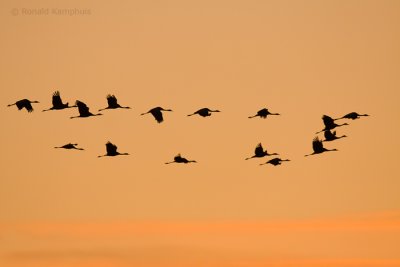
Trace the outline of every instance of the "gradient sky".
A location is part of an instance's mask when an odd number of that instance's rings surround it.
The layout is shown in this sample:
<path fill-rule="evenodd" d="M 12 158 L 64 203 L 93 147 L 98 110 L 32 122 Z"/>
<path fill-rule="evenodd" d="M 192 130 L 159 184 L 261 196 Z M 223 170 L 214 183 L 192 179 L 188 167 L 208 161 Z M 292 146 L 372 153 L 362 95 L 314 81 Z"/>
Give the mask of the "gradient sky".
<path fill-rule="evenodd" d="M 400 173 L 398 168 L 400 97 L 400 1 L 182 1 L 121 1 L 112 5 L 95 1 L 5 1 L 0 2 L 0 68 L 2 141 L 0 192 L 0 266 L 247 266 L 324 266 L 400 266 Z M 352 111 L 371 114 L 336 131 L 349 137 L 325 144 L 340 151 L 304 158 L 312 150 L 311 141 L 322 127 L 322 114 L 338 117 Z M 74 109 L 41 113 L 42 109 L 51 108 L 51 94 L 58 89 L 64 101 L 72 103 L 78 99 L 88 104 L 92 111 L 105 107 L 107 93 L 116 94 L 121 105 L 132 106 L 131 110 L 103 111 L 104 116 L 70 120 L 78 111 Z M 260 141 L 267 149 L 292 160 L 280 166 L 258 166 L 267 159 L 246 160 Z M 155 106 L 174 109 L 161 125 L 150 116 L 139 116 Z M 23 98 L 40 101 L 32 114 L 5 106 Z M 104 144 L 109 140 L 131 155 L 112 158 L 96 158 L 106 152 Z M 199 163 L 189 165 L 164 165 L 178 153 Z M 185 116 L 203 107 L 222 110 L 208 118 Z M 247 119 L 264 107 L 282 114 L 265 119 Z M 52 149 L 69 142 L 77 142 L 86 151 L 68 151 Z M 86 10 L 86 14 L 70 15 L 53 13 L 65 9 Z M 49 14 L 27 14 L 42 9 L 48 9 Z"/>

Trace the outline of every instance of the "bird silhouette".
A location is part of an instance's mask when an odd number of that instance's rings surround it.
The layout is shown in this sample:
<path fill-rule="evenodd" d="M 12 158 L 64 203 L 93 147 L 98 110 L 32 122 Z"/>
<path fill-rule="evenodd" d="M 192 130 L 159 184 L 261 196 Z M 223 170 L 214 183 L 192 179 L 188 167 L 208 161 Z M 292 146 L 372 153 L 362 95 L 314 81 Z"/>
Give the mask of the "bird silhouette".
<path fill-rule="evenodd" d="M 72 120 L 73 118 L 86 117 L 102 115 L 101 113 L 95 114 L 91 113 L 89 110 L 89 109 L 85 103 L 78 100 L 77 99 L 76 104 L 77 108 L 78 106 L 79 116 L 70 117 Z"/>
<path fill-rule="evenodd" d="M 11 104 L 9 104 L 8 107 L 15 105 L 17 106 L 18 110 L 20 110 L 24 108 L 30 113 L 31 112 L 34 110 L 31 104 L 32 103 L 40 103 L 37 101 L 31 101 L 27 99 L 23 99 Z"/>
<path fill-rule="evenodd" d="M 99 155 L 98 157 L 110 156 L 125 155 L 130 155 L 127 153 L 119 153 L 117 150 L 117 146 L 108 141 L 106 144 L 106 152 L 108 152 L 104 155 Z"/>
<path fill-rule="evenodd" d="M 117 109 L 117 108 L 132 109 L 129 107 L 124 107 L 119 105 L 116 97 L 114 96 L 116 95 L 112 95 L 108 94 L 106 98 L 108 103 L 108 107 L 101 109 L 98 110 L 101 111 L 107 109 Z"/>
<path fill-rule="evenodd" d="M 345 119 L 351 119 L 353 120 L 358 119 L 362 116 L 370 116 L 367 114 L 359 114 L 355 112 L 350 112 L 352 113 L 349 113 L 340 118 L 335 119 L 335 120 L 347 118 Z"/>
<path fill-rule="evenodd" d="M 331 141 L 346 137 L 347 137 L 346 135 L 338 136 L 336 136 L 336 131 L 330 132 L 332 131 L 328 130 L 324 132 L 324 134 L 325 140 L 322 141 Z"/>
<path fill-rule="evenodd" d="M 329 116 L 323 114 L 322 119 L 325 126 L 325 128 L 315 134 L 322 133 L 320 132 L 331 130 L 337 127 L 342 127 L 340 126 L 348 125 L 347 123 L 341 124 L 337 124 L 333 121 L 335 120 Z"/>
<path fill-rule="evenodd" d="M 170 109 L 164 109 L 161 107 L 156 107 L 152 109 L 147 112 L 141 114 L 141 115 L 145 115 L 146 114 L 151 113 L 158 123 L 160 123 L 164 121 L 163 116 L 162 111 L 173 111 Z"/>
<path fill-rule="evenodd" d="M 44 111 L 55 110 L 61 110 L 67 108 L 77 107 L 76 105 L 74 106 L 69 106 L 69 104 L 68 102 L 64 104 L 60 96 L 60 92 L 59 91 L 55 91 L 53 94 L 52 99 L 52 107 L 48 109 L 42 110 L 44 113 Z"/>
<path fill-rule="evenodd" d="M 184 164 L 191 163 L 197 163 L 197 161 L 193 160 L 188 160 L 185 158 L 181 157 L 181 154 L 179 154 L 174 157 L 174 161 L 164 163 L 166 164 L 177 163 L 186 163 Z"/>
<path fill-rule="evenodd" d="M 278 113 L 270 113 L 268 109 L 266 108 L 262 108 L 264 109 L 259 110 L 256 115 L 247 117 L 249 118 L 253 118 L 259 116 L 261 118 L 265 118 L 263 119 L 267 118 L 268 115 L 281 115 Z"/>
<path fill-rule="evenodd" d="M 274 158 L 264 163 L 260 164 L 261 165 L 271 164 L 275 166 L 280 165 L 281 165 L 281 162 L 286 161 L 291 161 L 288 159 L 282 159 L 278 158 Z"/>
<path fill-rule="evenodd" d="M 245 159 L 247 160 L 253 158 L 260 158 L 265 156 L 278 155 L 280 154 L 274 153 L 270 154 L 266 151 L 268 150 L 264 150 L 261 143 L 260 143 L 256 146 L 254 154 L 255 153 L 252 157 L 249 157 Z"/>
<path fill-rule="evenodd" d="M 310 154 L 304 156 L 311 156 L 309 155 L 319 154 L 328 151 L 337 151 L 337 149 L 327 149 L 323 147 L 323 144 L 321 140 L 320 141 L 318 137 L 315 137 L 312 142 L 313 150 L 314 152 Z"/>
<path fill-rule="evenodd" d="M 53 147 L 56 148 L 70 149 L 83 150 L 84 150 L 83 148 L 79 148 L 75 147 L 79 144 L 74 143 L 76 144 L 69 143 L 60 147 Z"/>
<path fill-rule="evenodd" d="M 211 110 L 208 108 L 204 108 L 200 109 L 193 113 L 186 116 L 192 116 L 197 114 L 203 117 L 211 116 L 211 113 L 214 112 L 221 112 L 218 110 Z"/>

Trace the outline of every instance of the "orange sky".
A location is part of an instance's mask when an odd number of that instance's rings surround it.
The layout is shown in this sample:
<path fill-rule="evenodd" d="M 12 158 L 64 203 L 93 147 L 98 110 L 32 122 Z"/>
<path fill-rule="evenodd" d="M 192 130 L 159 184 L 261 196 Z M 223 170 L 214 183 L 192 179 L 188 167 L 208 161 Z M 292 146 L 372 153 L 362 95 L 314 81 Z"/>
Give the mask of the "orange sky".
<path fill-rule="evenodd" d="M 133 263 L 142 266 L 280 266 L 400 266 L 399 240 L 400 187 L 397 152 L 400 148 L 399 128 L 400 6 L 399 1 L 178 1 L 120 1 L 114 5 L 94 1 L 7 1 L 0 2 L 0 68 L 2 141 L 0 195 L 0 262 L 3 266 L 129 266 Z M 351 111 L 372 114 L 336 131 L 349 137 L 325 144 L 340 151 L 306 158 L 316 131 L 323 128 L 321 117 L 324 113 L 337 118 Z M 121 105 L 131 106 L 132 110 L 108 110 L 101 117 L 70 120 L 78 112 L 74 109 L 41 113 L 51 105 L 51 94 L 58 89 L 64 101 L 72 103 L 78 99 L 85 102 L 93 112 L 106 106 L 106 94 L 116 94 Z M 268 159 L 245 160 L 260 141 L 269 150 L 292 160 L 278 167 L 258 165 Z M 152 117 L 139 115 L 156 106 L 173 109 L 162 124 L 157 124 Z M 40 101 L 32 114 L 5 106 L 23 98 Z M 131 156 L 100 159 L 108 139 Z M 264 120 L 246 118 L 264 107 L 281 114 Z M 185 116 L 202 107 L 222 110 L 208 118 Z M 189 165 L 164 165 L 178 153 L 199 163 Z M 52 149 L 69 142 L 77 142 L 86 151 L 68 151 Z M 59 14 L 70 8 L 80 10 L 87 14 Z M 117 228 L 125 229 L 129 234 L 122 237 Z M 33 14 L 43 8 L 49 14 Z M 150 228 L 156 222 L 158 231 Z"/>

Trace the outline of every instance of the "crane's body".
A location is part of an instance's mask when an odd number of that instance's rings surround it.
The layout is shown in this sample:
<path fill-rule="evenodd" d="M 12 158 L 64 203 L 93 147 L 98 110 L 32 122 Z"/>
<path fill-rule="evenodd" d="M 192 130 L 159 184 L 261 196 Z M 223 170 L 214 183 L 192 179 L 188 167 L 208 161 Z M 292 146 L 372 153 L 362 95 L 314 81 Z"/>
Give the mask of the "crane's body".
<path fill-rule="evenodd" d="M 269 154 L 267 151 L 268 150 L 264 150 L 261 143 L 259 143 L 256 147 L 254 153 L 255 154 L 251 157 L 246 158 L 246 160 L 253 158 L 260 158 L 266 156 L 279 155 L 276 153 Z"/>
<path fill-rule="evenodd" d="M 221 112 L 218 110 L 212 110 L 208 108 L 204 108 L 200 109 L 193 113 L 186 116 L 188 116 L 199 115 L 203 117 L 206 117 L 211 116 L 212 112 Z"/>
<path fill-rule="evenodd" d="M 41 111 L 45 112 L 43 111 L 57 110 L 61 110 L 67 108 L 77 107 L 77 105 L 73 106 L 69 106 L 69 103 L 63 103 L 61 98 L 60 93 L 59 91 L 55 91 L 53 94 L 52 99 L 52 107 L 48 109 L 44 110 Z"/>
<path fill-rule="evenodd" d="M 270 164 L 275 166 L 280 165 L 281 165 L 282 162 L 287 161 L 291 161 L 288 159 L 282 159 L 278 158 L 274 158 L 270 160 L 264 163 L 263 163 L 259 165 L 263 165 Z"/>
<path fill-rule="evenodd" d="M 32 101 L 27 99 L 23 99 L 18 101 L 12 104 L 9 104 L 8 107 L 15 105 L 17 106 L 18 110 L 20 110 L 24 108 L 30 113 L 34 110 L 31 104 L 34 103 L 40 103 L 37 101 Z"/>
<path fill-rule="evenodd" d="M 322 141 L 332 141 L 342 138 L 347 137 L 346 135 L 338 136 L 336 135 L 336 131 L 330 132 L 332 131 L 328 130 L 324 132 L 324 134 L 325 140 Z"/>
<path fill-rule="evenodd" d="M 197 161 L 193 160 L 188 160 L 185 158 L 180 155 L 182 154 L 179 154 L 174 157 L 174 161 L 164 163 L 166 164 L 177 163 L 185 163 L 183 164 L 192 163 L 197 163 Z"/>
<path fill-rule="evenodd" d="M 108 109 L 115 109 L 119 108 L 126 109 L 131 109 L 130 107 L 126 106 L 121 106 L 118 102 L 117 98 L 113 95 L 110 94 L 106 97 L 108 105 L 106 108 L 100 109 L 98 110 L 100 111 Z"/>
<path fill-rule="evenodd" d="M 342 119 L 351 119 L 353 120 L 358 119 L 362 116 L 370 116 L 367 114 L 359 114 L 356 112 L 353 112 L 349 113 L 340 118 L 335 119 L 335 120 Z"/>
<path fill-rule="evenodd" d="M 108 141 L 106 144 L 106 154 L 104 155 L 99 155 L 98 157 L 112 156 L 125 155 L 130 155 L 127 153 L 121 153 L 117 151 L 117 146 Z"/>
<path fill-rule="evenodd" d="M 256 115 L 247 117 L 249 118 L 253 118 L 259 116 L 261 118 L 266 119 L 268 115 L 281 115 L 278 113 L 272 113 L 266 108 L 262 108 L 264 109 L 259 110 Z"/>
<path fill-rule="evenodd" d="M 173 111 L 170 109 L 165 109 L 161 107 L 155 107 L 147 112 L 140 114 L 143 115 L 148 114 L 148 113 L 152 114 L 156 121 L 159 123 L 163 122 L 164 120 L 163 116 L 162 111 Z"/>
<path fill-rule="evenodd" d="M 321 140 L 317 137 L 316 136 L 313 140 L 312 144 L 313 150 L 314 152 L 310 154 L 304 156 L 308 156 L 318 154 L 325 152 L 332 151 L 337 151 L 337 149 L 327 149 L 323 147 L 323 144 Z"/>
<path fill-rule="evenodd" d="M 69 144 L 66 144 L 60 147 L 53 147 L 56 148 L 71 149 L 80 150 L 84 150 L 83 148 L 79 148 L 75 147 L 79 144 L 67 143 Z"/>
<path fill-rule="evenodd" d="M 316 133 L 316 134 L 320 133 L 324 131 L 328 131 L 334 129 L 334 128 L 344 126 L 349 124 L 345 123 L 341 124 L 337 124 L 333 121 L 335 120 L 329 116 L 323 114 L 322 119 L 325 126 L 322 130 Z"/>
<path fill-rule="evenodd" d="M 71 119 L 74 118 L 79 118 L 79 117 L 83 118 L 93 116 L 97 116 L 102 115 L 101 113 L 95 114 L 91 113 L 89 110 L 89 108 L 85 103 L 78 100 L 77 99 L 76 104 L 77 108 L 78 106 L 79 116 L 70 117 Z"/>

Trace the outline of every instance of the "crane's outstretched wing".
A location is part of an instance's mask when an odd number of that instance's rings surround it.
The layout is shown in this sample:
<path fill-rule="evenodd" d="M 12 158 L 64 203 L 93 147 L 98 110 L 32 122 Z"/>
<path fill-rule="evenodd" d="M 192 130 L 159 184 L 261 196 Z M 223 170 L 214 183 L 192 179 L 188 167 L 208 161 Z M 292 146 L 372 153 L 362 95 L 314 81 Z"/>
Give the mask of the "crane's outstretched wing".
<path fill-rule="evenodd" d="M 154 117 L 158 123 L 159 123 L 163 122 L 164 118 L 163 120 L 163 115 L 161 111 L 162 110 L 157 109 L 153 109 L 152 111 L 151 109 L 151 113 Z"/>
<path fill-rule="evenodd" d="M 267 108 L 264 108 L 260 110 L 257 112 L 257 115 L 261 117 L 262 118 L 266 118 L 269 112 Z"/>
<path fill-rule="evenodd" d="M 108 105 L 109 107 L 113 107 L 118 106 L 117 99 L 115 96 L 116 95 L 109 95 L 111 94 L 107 95 L 107 99 Z"/>
<path fill-rule="evenodd" d="M 118 147 L 110 142 L 107 142 L 106 145 L 107 154 L 110 155 L 112 155 L 116 154 L 117 148 Z"/>
<path fill-rule="evenodd" d="M 259 143 L 255 149 L 255 155 L 259 156 L 263 155 L 264 151 L 264 150 L 261 143 Z"/>
<path fill-rule="evenodd" d="M 316 152 L 317 153 L 322 151 L 323 149 L 323 145 L 321 141 L 320 141 L 318 137 L 316 137 L 314 138 L 312 143 L 314 152 Z"/>
<path fill-rule="evenodd" d="M 334 124 L 334 119 L 329 116 L 325 115 L 323 115 L 322 118 L 323 122 L 326 127 L 328 127 Z"/>
<path fill-rule="evenodd" d="M 29 112 L 32 112 L 33 110 L 33 108 L 30 101 L 27 99 L 23 99 L 18 101 L 14 104 L 17 106 L 18 110 L 20 110 L 24 108 Z"/>
<path fill-rule="evenodd" d="M 25 104 L 24 102 L 24 106 L 28 112 L 33 112 L 33 108 L 30 102 L 28 100 Z"/>
<path fill-rule="evenodd" d="M 78 100 L 76 102 L 77 107 L 78 105 L 78 110 L 80 114 L 87 114 L 89 111 L 89 109 L 85 103 Z"/>
<path fill-rule="evenodd" d="M 266 163 L 269 163 L 275 166 L 278 165 L 282 164 L 281 163 L 281 159 L 279 158 L 274 158 L 270 160 Z"/>
<path fill-rule="evenodd" d="M 62 100 L 60 96 L 60 92 L 59 91 L 55 91 L 53 94 L 52 99 L 52 103 L 54 107 L 59 107 L 63 105 Z"/>
<path fill-rule="evenodd" d="M 330 130 L 328 130 L 324 132 L 325 139 L 327 140 L 331 140 L 331 139 L 335 138 L 336 134 L 336 131 L 332 133 Z"/>

